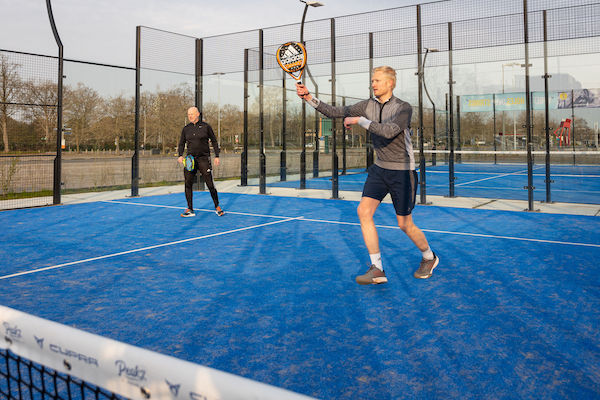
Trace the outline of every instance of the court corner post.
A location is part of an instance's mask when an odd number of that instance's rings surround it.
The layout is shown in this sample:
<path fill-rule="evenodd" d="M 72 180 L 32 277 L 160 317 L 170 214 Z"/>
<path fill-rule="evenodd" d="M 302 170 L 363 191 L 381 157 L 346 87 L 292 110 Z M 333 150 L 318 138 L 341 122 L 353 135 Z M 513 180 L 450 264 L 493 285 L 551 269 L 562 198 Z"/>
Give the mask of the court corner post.
<path fill-rule="evenodd" d="M 131 186 L 131 197 L 139 197 L 139 134 L 140 98 L 141 76 L 140 72 L 141 66 L 141 26 L 136 26 L 136 67 L 135 80 L 136 78 L 135 87 L 135 114 L 134 137 L 134 153 L 132 159 Z"/>
<path fill-rule="evenodd" d="M 56 131 L 57 135 L 56 146 L 56 156 L 54 162 L 53 197 L 53 204 L 57 205 L 61 203 L 62 166 L 62 150 L 63 124 L 62 120 L 63 116 L 62 101 L 63 103 L 63 84 L 64 74 L 63 70 L 64 64 L 64 55 L 63 45 L 58 32 L 52 10 L 51 0 L 46 0 L 46 4 L 49 20 L 58 49 L 58 70 L 57 93 L 57 126 Z"/>

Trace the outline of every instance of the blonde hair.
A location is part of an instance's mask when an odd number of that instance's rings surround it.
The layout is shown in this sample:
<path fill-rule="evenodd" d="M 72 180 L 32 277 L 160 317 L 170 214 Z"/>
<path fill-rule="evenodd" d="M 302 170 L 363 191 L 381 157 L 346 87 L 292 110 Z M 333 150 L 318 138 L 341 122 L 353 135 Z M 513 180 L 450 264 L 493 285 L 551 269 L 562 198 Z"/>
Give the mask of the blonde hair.
<path fill-rule="evenodd" d="M 393 84 L 393 88 L 395 88 L 396 84 L 396 71 L 392 68 L 388 66 L 381 66 L 373 69 L 373 73 L 378 72 L 380 72 L 384 74 L 388 79 L 392 80 Z"/>

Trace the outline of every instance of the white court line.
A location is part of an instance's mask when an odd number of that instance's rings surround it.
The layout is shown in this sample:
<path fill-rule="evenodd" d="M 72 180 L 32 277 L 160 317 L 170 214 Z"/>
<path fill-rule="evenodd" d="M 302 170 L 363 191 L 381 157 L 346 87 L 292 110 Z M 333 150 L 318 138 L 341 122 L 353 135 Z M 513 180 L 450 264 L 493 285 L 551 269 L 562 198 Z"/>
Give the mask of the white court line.
<path fill-rule="evenodd" d="M 478 237 L 500 239 L 535 242 L 542 243 L 558 244 L 579 246 L 600 248 L 600 244 L 596 244 L 575 242 L 570 242 L 549 240 L 528 238 L 496 235 L 459 232 L 427 229 L 420 229 L 425 232 L 438 233 L 453 235 L 471 236 Z M 301 221 L 347 225 L 360 226 L 360 223 L 347 222 L 302 218 Z M 390 229 L 401 229 L 397 226 L 377 225 L 375 226 L 379 228 Z"/>
<path fill-rule="evenodd" d="M 511 173 L 502 174 L 490 177 L 463 183 L 457 184 L 454 186 L 460 186 L 478 182 L 499 178 L 507 176 L 514 175 L 522 174 L 528 170 L 524 170 L 526 171 L 519 171 Z M 541 168 L 542 167 L 538 167 L 537 169 Z"/>
<path fill-rule="evenodd" d="M 589 247 L 596 247 L 600 248 L 600 244 L 595 244 L 575 242 L 556 241 L 550 240 L 516 237 L 496 235 L 483 234 L 436 230 L 428 229 L 420 229 L 426 232 L 456 235 L 480 237 L 513 240 L 517 240 L 533 242 L 570 245 Z M 360 223 L 354 222 L 349 222 L 313 219 L 301 217 L 296 218 L 287 216 L 275 216 L 237 212 L 234 214 L 257 216 L 280 218 L 298 219 L 299 220 L 313 222 L 334 224 L 345 225 L 360 226 Z M 376 227 L 387 229 L 401 229 L 397 226 L 376 225 Z M 143 205 L 142 203 L 124 202 L 124 204 Z M 160 207 L 170 207 L 172 206 L 149 205 L 147 206 Z M 206 210 L 212 212 L 212 210 Z M 229 212 L 233 214 L 235 212 Z"/>
<path fill-rule="evenodd" d="M 555 177 L 560 177 L 583 178 L 600 178 L 600 175 L 583 175 L 565 174 L 561 174 L 553 173 L 550 175 L 554 178 Z M 495 172 L 484 172 L 478 171 L 480 172 L 466 171 L 455 171 L 455 175 L 489 175 Z M 427 170 L 427 173 L 436 174 L 442 174 L 449 175 L 449 171 Z M 527 176 L 526 171 L 522 172 L 518 171 L 516 172 L 512 172 L 507 174 L 514 174 L 518 176 Z M 533 174 L 534 177 L 545 177 L 545 174 Z"/>
<path fill-rule="evenodd" d="M 182 209 L 182 207 L 162 205 L 150 204 L 144 203 L 130 202 L 111 200 L 101 202 L 114 203 L 130 205 L 137 205 L 150 207 L 165 208 Z M 269 215 L 248 213 L 228 211 L 229 210 L 224 210 L 225 214 L 229 214 L 249 216 L 253 216 L 271 218 L 277 218 L 282 219 L 291 218 L 293 217 L 285 216 Z M 216 210 L 204 209 L 194 209 L 194 211 L 198 211 L 214 213 Z"/>
<path fill-rule="evenodd" d="M 26 271 L 3 276 L 0 276 L 0 280 L 7 279 L 14 277 L 41 272 L 65 267 L 88 262 L 130 254 L 157 248 L 164 247 L 187 242 L 234 233 L 271 225 L 302 219 L 304 217 L 287 217 L 287 219 L 260 224 L 242 228 L 235 229 L 227 231 L 215 233 L 197 237 L 180 240 L 141 248 L 115 253 L 105 255 L 72 262 Z"/>

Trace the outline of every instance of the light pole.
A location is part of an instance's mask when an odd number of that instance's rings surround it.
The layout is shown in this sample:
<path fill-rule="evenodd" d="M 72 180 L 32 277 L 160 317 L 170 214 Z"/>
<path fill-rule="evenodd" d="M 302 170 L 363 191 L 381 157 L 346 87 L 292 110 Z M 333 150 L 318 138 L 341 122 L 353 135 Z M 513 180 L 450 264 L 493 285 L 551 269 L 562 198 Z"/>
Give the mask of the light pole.
<path fill-rule="evenodd" d="M 305 5 L 301 22 L 300 38 L 300 42 L 304 45 L 304 24 L 307 12 L 309 6 L 314 7 L 319 7 L 324 5 L 324 4 L 318 1 L 309 1 L 301 0 L 299 1 L 305 4 Z"/>
<path fill-rule="evenodd" d="M 302 132 L 300 162 L 300 189 L 305 189 L 306 173 L 306 103 L 302 100 Z M 313 1 L 299 0 L 305 5 L 301 22 L 300 31 L 300 42 L 305 47 L 304 36 L 304 25 L 307 12 L 309 6 L 314 7 L 319 7 L 325 5 L 317 1 Z M 307 65 L 306 70 L 316 88 L 317 88 L 316 84 L 313 80 Z M 316 156 L 318 156 L 318 152 L 316 152 Z M 313 157 L 313 165 L 315 161 Z M 314 151 L 317 151 L 316 146 Z"/>
<path fill-rule="evenodd" d="M 221 116 L 221 100 L 220 81 L 220 76 L 225 74 L 222 72 L 216 72 L 212 74 L 217 76 L 218 90 L 218 114 L 217 135 L 217 140 L 219 144 L 220 147 L 221 144 L 220 132 Z"/>
<path fill-rule="evenodd" d="M 504 76 L 504 67 L 508 67 L 519 66 L 522 64 L 515 62 L 510 63 L 502 64 L 502 91 L 503 95 L 505 93 Z M 504 137 L 506 133 L 505 130 L 505 112 L 503 109 L 502 114 L 502 125 L 503 141 L 502 139 L 503 148 L 504 150 Z M 513 138 L 515 150 L 516 150 L 516 121 L 514 121 L 513 131 Z M 505 101 L 504 97 L 502 101 Z M 514 120 L 514 116 L 513 114 L 513 118 Z"/>
<path fill-rule="evenodd" d="M 428 98 L 432 105 L 433 113 L 433 141 L 432 150 L 434 151 L 432 154 L 432 166 L 436 166 L 436 156 L 435 152 L 436 148 L 436 109 L 435 104 L 431 98 L 426 86 L 424 71 L 425 71 L 425 65 L 428 53 L 431 52 L 438 52 L 439 50 L 435 48 L 425 48 L 426 52 L 424 57 L 422 69 L 423 74 L 422 77 L 423 85 L 426 94 Z"/>

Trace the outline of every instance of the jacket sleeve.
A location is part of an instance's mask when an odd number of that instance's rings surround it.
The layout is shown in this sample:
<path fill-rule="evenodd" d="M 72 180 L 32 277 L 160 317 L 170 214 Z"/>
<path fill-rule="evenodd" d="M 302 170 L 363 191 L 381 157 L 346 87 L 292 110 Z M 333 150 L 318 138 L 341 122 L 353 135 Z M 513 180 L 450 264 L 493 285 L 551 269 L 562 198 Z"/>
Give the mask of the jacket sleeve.
<path fill-rule="evenodd" d="M 365 111 L 368 100 L 361 101 L 353 105 L 348 106 L 344 107 L 335 107 L 319 100 L 319 104 L 315 109 L 330 118 L 342 118 L 352 116 L 364 116 Z"/>
<path fill-rule="evenodd" d="M 185 128 L 183 128 L 181 134 L 180 139 L 178 145 L 178 155 L 181 156 L 182 156 L 184 151 L 185 145 Z"/>
<path fill-rule="evenodd" d="M 208 134 L 210 140 L 212 144 L 215 155 L 215 157 L 219 157 L 220 151 L 218 141 L 211 126 L 207 124 Z"/>

